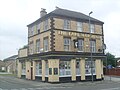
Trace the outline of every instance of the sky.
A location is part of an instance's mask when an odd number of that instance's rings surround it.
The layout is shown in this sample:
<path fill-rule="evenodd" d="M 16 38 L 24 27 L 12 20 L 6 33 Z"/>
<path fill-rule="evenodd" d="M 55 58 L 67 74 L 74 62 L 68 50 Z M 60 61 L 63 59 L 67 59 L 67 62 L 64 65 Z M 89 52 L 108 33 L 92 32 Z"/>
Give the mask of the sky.
<path fill-rule="evenodd" d="M 2 60 L 11 56 L 18 53 L 18 49 L 22 47 L 27 44 L 27 40 L 28 35 L 27 30 L 27 25 L 40 18 L 40 12 L 41 8 L 45 8 L 48 13 L 54 10 L 57 5 L 60 8 L 71 10 L 83 13 L 87 15 L 88 15 L 90 11 L 94 11 L 93 12 L 90 16 L 104 22 L 104 33 L 105 43 L 107 47 L 106 52 L 110 52 L 111 53 L 117 57 L 120 57 L 120 33 L 119 35 L 120 27 L 120 0 L 0 0 L 0 60 Z"/>

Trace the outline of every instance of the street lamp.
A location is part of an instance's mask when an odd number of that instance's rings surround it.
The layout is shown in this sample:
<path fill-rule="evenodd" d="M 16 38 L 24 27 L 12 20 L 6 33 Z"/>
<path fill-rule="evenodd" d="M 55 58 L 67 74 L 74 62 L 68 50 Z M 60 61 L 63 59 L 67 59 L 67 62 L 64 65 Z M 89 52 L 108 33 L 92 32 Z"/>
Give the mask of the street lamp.
<path fill-rule="evenodd" d="M 92 56 L 92 52 L 91 43 L 90 45 L 90 51 L 91 63 L 91 79 L 93 83 L 93 63 Z M 91 11 L 89 14 L 89 25 L 90 37 L 90 41 L 91 39 L 92 34 L 90 24 L 91 26 L 90 15 L 90 14 L 94 13 Z"/>

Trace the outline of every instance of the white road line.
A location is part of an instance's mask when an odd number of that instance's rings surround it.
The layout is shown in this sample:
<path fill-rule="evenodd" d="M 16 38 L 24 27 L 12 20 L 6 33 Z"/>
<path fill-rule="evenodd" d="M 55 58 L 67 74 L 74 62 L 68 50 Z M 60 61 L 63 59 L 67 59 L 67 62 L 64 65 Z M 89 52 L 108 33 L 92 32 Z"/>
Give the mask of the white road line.
<path fill-rule="evenodd" d="M 55 89 L 53 90 L 66 88 L 72 88 L 70 87 L 41 87 L 39 88 L 25 88 L 13 89 L 9 89 L 11 90 L 42 90 L 40 89 L 44 90 Z M 4 89 L 0 88 L 0 90 L 8 90 L 8 89 Z"/>
<path fill-rule="evenodd" d="M 100 89 L 103 90 L 120 90 L 120 88 L 108 88 L 106 89 Z"/>

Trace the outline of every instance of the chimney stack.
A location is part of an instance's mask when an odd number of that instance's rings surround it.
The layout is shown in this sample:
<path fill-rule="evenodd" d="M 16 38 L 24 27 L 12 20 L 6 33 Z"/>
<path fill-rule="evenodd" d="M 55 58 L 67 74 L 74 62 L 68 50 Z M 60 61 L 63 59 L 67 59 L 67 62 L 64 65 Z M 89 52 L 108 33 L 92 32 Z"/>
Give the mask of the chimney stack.
<path fill-rule="evenodd" d="M 46 9 L 42 8 L 41 7 L 40 16 L 41 17 L 42 17 L 47 14 Z"/>

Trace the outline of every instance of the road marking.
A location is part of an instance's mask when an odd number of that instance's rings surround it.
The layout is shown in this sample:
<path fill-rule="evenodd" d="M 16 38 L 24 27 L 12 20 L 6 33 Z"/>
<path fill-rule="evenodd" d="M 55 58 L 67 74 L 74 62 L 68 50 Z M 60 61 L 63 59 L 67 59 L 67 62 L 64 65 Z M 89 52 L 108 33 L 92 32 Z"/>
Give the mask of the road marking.
<path fill-rule="evenodd" d="M 42 90 L 40 89 L 44 90 L 55 89 L 53 90 L 59 89 L 70 88 L 72 87 L 42 87 L 38 88 L 25 88 L 13 89 L 4 89 L 0 88 L 0 90 Z"/>
<path fill-rule="evenodd" d="M 108 88 L 106 89 L 100 89 L 103 90 L 120 90 L 120 88 Z"/>

